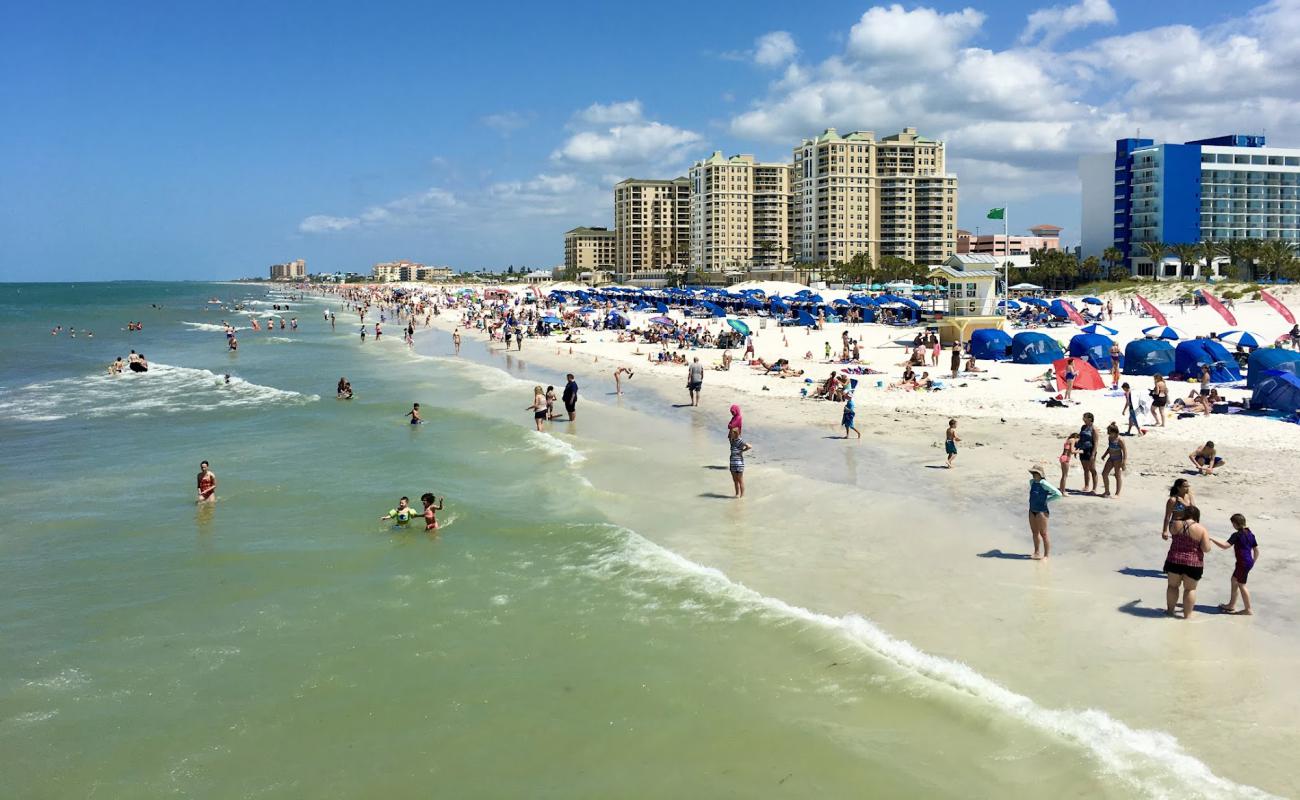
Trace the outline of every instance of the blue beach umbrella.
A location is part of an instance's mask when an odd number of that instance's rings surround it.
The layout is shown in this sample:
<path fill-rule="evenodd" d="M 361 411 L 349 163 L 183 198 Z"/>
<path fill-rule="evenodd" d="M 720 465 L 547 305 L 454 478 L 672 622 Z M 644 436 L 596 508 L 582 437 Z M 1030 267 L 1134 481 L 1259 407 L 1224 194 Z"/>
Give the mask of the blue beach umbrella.
<path fill-rule="evenodd" d="M 1088 334 L 1098 334 L 1108 336 L 1117 336 L 1118 330 L 1097 323 L 1093 323 L 1082 327 L 1081 331 Z"/>
<path fill-rule="evenodd" d="M 1022 297 L 1022 302 L 1039 307 L 1046 308 L 1050 306 L 1049 302 L 1043 299 L 1034 297 Z"/>
<path fill-rule="evenodd" d="M 1103 301 L 1098 298 L 1090 296 L 1082 298 L 1082 302 L 1087 304 L 1094 305 L 1104 305 Z"/>
<path fill-rule="evenodd" d="M 1143 329 L 1143 334 L 1149 338 L 1173 340 L 1178 340 L 1186 338 L 1186 334 L 1173 327 L 1167 326 L 1154 326 Z"/>
<path fill-rule="evenodd" d="M 562 324 L 562 320 L 554 315 L 550 315 L 542 317 L 542 321 L 548 324 L 553 325 L 557 325 Z"/>
<path fill-rule="evenodd" d="M 649 321 L 654 324 L 669 326 L 674 326 L 675 322 L 670 318 L 662 316 L 651 317 Z"/>
<path fill-rule="evenodd" d="M 1234 330 L 1220 334 L 1218 338 L 1223 342 L 1248 348 L 1257 348 L 1265 346 L 1267 344 L 1262 338 L 1255 334 L 1244 330 Z"/>
<path fill-rule="evenodd" d="M 750 329 L 744 322 L 734 319 L 728 319 L 727 324 L 734 330 L 742 335 L 746 336 L 750 335 Z"/>
<path fill-rule="evenodd" d="M 1019 310 L 1022 308 L 1022 304 L 1015 300 L 1007 300 L 1005 301 L 999 301 L 998 306 L 1007 308 L 1011 310 Z"/>

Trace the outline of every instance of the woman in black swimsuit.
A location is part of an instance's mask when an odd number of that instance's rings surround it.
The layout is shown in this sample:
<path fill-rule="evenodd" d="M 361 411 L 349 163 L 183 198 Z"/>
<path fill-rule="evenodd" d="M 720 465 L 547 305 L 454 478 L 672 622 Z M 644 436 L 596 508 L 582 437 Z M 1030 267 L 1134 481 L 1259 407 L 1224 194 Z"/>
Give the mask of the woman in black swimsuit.
<path fill-rule="evenodd" d="M 1168 391 L 1163 375 L 1157 373 L 1154 377 L 1154 387 L 1151 393 L 1153 414 L 1158 420 L 1158 425 L 1162 427 L 1165 426 L 1165 418 L 1164 409 L 1168 401 Z"/>

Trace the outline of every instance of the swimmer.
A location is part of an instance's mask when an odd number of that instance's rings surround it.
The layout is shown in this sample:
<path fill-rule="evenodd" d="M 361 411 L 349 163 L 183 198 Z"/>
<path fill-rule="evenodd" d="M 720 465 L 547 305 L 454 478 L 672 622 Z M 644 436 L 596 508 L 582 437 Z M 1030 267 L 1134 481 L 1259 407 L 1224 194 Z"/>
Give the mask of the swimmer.
<path fill-rule="evenodd" d="M 624 366 L 619 366 L 614 373 L 614 378 L 616 385 L 616 395 L 622 395 L 621 382 L 623 375 L 626 375 L 627 379 L 631 379 L 634 373 L 632 369 Z"/>
<path fill-rule="evenodd" d="M 210 502 L 215 501 L 215 492 L 217 484 L 217 479 L 214 473 L 210 470 L 209 462 L 205 460 L 200 463 L 200 471 L 197 476 L 197 502 Z"/>
<path fill-rule="evenodd" d="M 420 407 L 419 403 L 414 403 L 412 410 L 403 415 L 410 418 L 410 424 L 415 425 L 422 424 L 423 422 L 420 412 Z"/>
<path fill-rule="evenodd" d="M 414 515 L 416 511 L 409 506 L 409 497 L 402 496 L 396 509 L 392 509 L 386 514 L 379 517 L 380 521 L 394 520 L 397 526 L 406 526 Z"/>
<path fill-rule="evenodd" d="M 444 508 L 443 500 L 439 500 L 431 493 L 426 492 L 420 497 L 424 508 L 423 514 L 426 526 L 425 531 L 436 531 L 439 527 L 435 512 L 440 511 Z"/>

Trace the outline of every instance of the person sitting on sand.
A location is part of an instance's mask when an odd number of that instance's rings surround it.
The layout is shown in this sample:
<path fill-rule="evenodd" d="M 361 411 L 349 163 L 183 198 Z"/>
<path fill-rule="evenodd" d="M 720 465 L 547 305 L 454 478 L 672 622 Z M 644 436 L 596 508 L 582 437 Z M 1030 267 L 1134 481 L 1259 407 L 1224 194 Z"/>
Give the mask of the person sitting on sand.
<path fill-rule="evenodd" d="M 729 371 L 733 358 L 730 352 L 724 352 L 722 358 L 721 364 L 714 368 L 720 371 Z"/>
<path fill-rule="evenodd" d="M 934 388 L 934 382 L 930 377 L 928 371 L 925 371 L 916 382 L 916 388 L 918 389 L 929 390 Z"/>
<path fill-rule="evenodd" d="M 986 372 L 987 370 L 977 367 L 977 360 L 974 355 L 970 355 L 967 359 L 963 370 L 968 373 L 977 373 Z"/>
<path fill-rule="evenodd" d="M 1201 447 L 1189 454 L 1189 459 L 1200 474 L 1210 476 L 1214 474 L 1214 470 L 1225 464 L 1225 460 L 1217 455 L 1214 441 L 1208 441 Z"/>

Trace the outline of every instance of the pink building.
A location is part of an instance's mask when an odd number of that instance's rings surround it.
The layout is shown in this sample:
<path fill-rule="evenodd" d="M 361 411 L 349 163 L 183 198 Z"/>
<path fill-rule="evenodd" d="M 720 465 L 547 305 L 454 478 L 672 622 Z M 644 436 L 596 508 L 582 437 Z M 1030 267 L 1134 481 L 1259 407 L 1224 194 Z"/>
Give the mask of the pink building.
<path fill-rule="evenodd" d="M 957 234 L 957 253 L 969 253 L 999 255 L 1027 255 L 1033 250 L 1061 250 L 1060 237 L 1061 227 L 1047 224 L 1028 227 L 1029 236 L 1012 235 L 1007 237 L 1001 234 L 973 235 L 969 231 L 958 229 Z"/>

